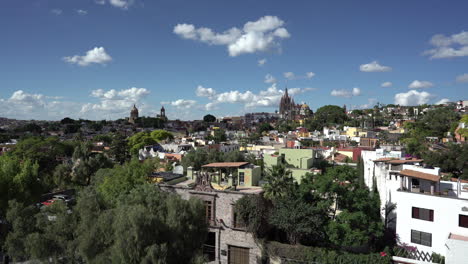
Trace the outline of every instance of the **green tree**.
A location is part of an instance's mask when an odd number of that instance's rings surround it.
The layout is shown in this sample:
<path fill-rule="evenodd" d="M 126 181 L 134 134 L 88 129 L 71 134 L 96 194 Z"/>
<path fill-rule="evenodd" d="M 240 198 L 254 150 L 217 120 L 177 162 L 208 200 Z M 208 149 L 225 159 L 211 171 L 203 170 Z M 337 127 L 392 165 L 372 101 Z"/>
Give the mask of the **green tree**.
<path fill-rule="evenodd" d="M 216 121 L 216 117 L 210 114 L 208 114 L 203 117 L 203 121 L 206 122 L 211 123 Z"/>
<path fill-rule="evenodd" d="M 305 238 L 307 238 L 316 242 L 326 239 L 325 228 L 328 221 L 328 217 L 322 209 L 318 206 L 314 206 L 314 204 L 308 203 L 296 196 L 287 196 L 276 199 L 273 203 L 275 205 L 270 214 L 269 223 L 286 233 L 289 243 L 296 244 Z"/>
<path fill-rule="evenodd" d="M 8 201 L 15 199 L 16 200 L 21 203 L 30 204 L 37 201 L 44 188 L 42 184 L 39 180 L 39 167 L 38 163 L 28 159 L 21 161 L 16 158 L 4 155 L 0 157 L 0 218 L 4 217 L 8 206 Z"/>
<path fill-rule="evenodd" d="M 208 159 L 208 153 L 205 149 L 201 148 L 197 148 L 196 150 L 192 150 L 190 151 L 183 157 L 181 162 L 185 171 L 188 167 L 192 167 L 195 170 L 200 170 L 202 165 L 206 164 Z"/>
<path fill-rule="evenodd" d="M 452 173 L 455 177 L 459 177 L 463 179 L 468 179 L 468 144 L 452 144 L 448 144 L 446 149 L 435 151 L 426 151 L 423 155 L 424 160 L 428 165 L 440 167 L 443 172 Z"/>
<path fill-rule="evenodd" d="M 316 113 L 315 113 L 313 118 L 309 120 L 305 123 L 305 127 L 312 131 L 317 130 L 322 130 L 324 126 L 334 125 L 339 124 L 343 124 L 348 118 L 346 114 L 344 109 L 338 106 L 334 105 L 327 105 L 317 109 Z"/>
<path fill-rule="evenodd" d="M 217 143 L 223 142 L 227 140 L 226 134 L 224 130 L 222 129 L 218 129 L 214 131 L 213 140 Z"/>
<path fill-rule="evenodd" d="M 122 164 L 127 160 L 128 154 L 128 150 L 127 148 L 128 144 L 125 137 L 120 133 L 114 133 L 112 136 L 112 140 L 109 152 L 109 154 L 112 159 L 120 164 Z"/>
<path fill-rule="evenodd" d="M 165 130 L 155 130 L 151 132 L 151 136 L 155 141 L 160 142 L 165 140 L 169 140 L 169 141 L 174 139 L 174 138 L 173 134 Z"/>
<path fill-rule="evenodd" d="M 128 138 L 128 144 L 130 151 L 129 149 L 130 154 L 135 155 L 137 155 L 139 150 L 146 146 L 156 144 L 157 142 L 151 135 L 149 132 L 139 132 Z"/>

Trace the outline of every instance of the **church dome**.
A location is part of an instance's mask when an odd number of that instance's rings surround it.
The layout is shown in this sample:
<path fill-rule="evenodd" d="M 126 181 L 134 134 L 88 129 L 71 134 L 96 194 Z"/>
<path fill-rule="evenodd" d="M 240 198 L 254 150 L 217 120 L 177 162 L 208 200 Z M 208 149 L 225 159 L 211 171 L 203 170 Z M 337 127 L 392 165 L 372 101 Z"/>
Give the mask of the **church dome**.
<path fill-rule="evenodd" d="M 136 105 L 134 105 L 131 111 L 132 114 L 135 114 L 133 113 L 138 114 L 138 108 L 137 110 Z"/>

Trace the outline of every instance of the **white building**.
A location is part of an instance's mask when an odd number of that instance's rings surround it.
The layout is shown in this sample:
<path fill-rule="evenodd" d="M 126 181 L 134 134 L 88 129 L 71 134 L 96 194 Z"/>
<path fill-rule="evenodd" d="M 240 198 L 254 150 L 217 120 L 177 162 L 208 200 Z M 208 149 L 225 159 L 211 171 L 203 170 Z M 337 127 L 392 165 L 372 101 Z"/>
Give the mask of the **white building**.
<path fill-rule="evenodd" d="M 377 150 L 378 151 L 363 151 L 362 156 L 364 163 L 364 175 L 366 185 L 372 188 L 375 182 L 381 201 L 382 209 L 387 202 L 396 204 L 396 214 L 389 216 L 397 219 L 391 227 L 395 229 L 400 244 L 406 244 L 428 253 L 436 253 L 446 256 L 446 263 L 468 263 L 468 254 L 461 249 L 468 249 L 468 181 L 441 181 L 439 168 L 425 168 L 421 166 L 422 160 L 410 159 L 401 159 L 401 152 Z M 384 210 L 381 214 L 384 218 Z"/>

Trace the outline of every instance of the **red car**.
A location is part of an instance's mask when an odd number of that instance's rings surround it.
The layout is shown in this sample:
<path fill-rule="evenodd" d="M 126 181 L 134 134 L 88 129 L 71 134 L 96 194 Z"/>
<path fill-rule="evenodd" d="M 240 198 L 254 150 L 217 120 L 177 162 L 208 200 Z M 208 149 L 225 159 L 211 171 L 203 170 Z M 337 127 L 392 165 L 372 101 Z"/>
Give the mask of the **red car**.
<path fill-rule="evenodd" d="M 56 200 L 54 199 L 50 199 L 48 200 L 47 200 L 41 203 L 46 206 L 52 205 L 55 201 L 56 203 Z"/>

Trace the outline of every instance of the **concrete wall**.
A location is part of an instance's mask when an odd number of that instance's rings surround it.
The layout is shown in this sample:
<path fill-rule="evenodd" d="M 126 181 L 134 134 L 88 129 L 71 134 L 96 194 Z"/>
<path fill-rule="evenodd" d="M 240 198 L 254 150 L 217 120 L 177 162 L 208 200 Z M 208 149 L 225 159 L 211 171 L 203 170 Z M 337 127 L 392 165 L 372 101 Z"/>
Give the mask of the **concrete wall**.
<path fill-rule="evenodd" d="M 293 149 L 283 148 L 279 150 L 279 154 L 285 156 L 285 160 L 287 163 L 292 165 L 297 168 L 308 169 L 312 167 L 314 154 L 313 156 L 314 151 L 311 149 Z"/>
<path fill-rule="evenodd" d="M 241 185 L 247 187 L 258 186 L 258 182 L 260 181 L 261 177 L 261 167 L 259 166 L 255 166 L 252 168 L 242 168 L 238 169 L 237 175 L 242 172 L 244 173 L 244 185 Z"/>
<path fill-rule="evenodd" d="M 397 233 L 401 243 L 406 243 L 419 249 L 428 252 L 434 252 L 445 256 L 447 251 L 446 243 L 450 233 L 464 236 L 468 236 L 468 228 L 458 227 L 459 214 L 468 215 L 468 212 L 461 209 L 468 206 L 468 200 L 428 195 L 419 193 L 401 192 L 397 192 L 396 198 L 397 204 Z M 432 247 L 411 243 L 411 230 L 415 230 L 430 233 L 432 234 Z M 434 210 L 434 222 L 412 218 L 412 207 L 416 207 Z"/>

